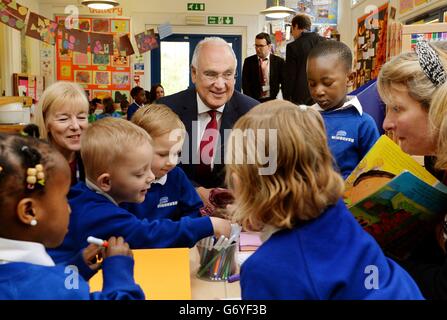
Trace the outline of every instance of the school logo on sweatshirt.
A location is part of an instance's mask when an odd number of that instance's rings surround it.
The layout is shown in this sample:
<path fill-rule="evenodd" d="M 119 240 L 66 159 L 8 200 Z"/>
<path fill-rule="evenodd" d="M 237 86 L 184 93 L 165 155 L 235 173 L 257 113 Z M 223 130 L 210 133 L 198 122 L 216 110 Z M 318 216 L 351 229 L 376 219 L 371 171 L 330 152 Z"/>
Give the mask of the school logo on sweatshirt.
<path fill-rule="evenodd" d="M 347 137 L 347 132 L 343 130 L 338 130 L 340 131 L 337 131 L 336 135 L 331 136 L 331 139 L 334 140 L 344 141 L 348 142 L 353 143 L 356 141 L 352 138 Z"/>
<path fill-rule="evenodd" d="M 167 197 L 162 197 L 161 199 L 160 197 L 159 204 L 158 203 L 157 208 L 161 208 L 175 206 L 178 204 L 178 201 L 175 201 L 169 202 L 169 198 Z"/>

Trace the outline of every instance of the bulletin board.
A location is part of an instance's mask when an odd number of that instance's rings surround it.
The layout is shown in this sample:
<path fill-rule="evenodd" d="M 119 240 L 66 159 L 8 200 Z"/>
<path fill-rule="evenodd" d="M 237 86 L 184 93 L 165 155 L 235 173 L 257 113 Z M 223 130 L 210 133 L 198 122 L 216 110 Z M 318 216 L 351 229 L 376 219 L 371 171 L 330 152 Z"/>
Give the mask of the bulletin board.
<path fill-rule="evenodd" d="M 80 16 L 75 23 L 75 29 L 81 30 L 85 33 L 93 32 L 108 35 L 113 35 L 114 43 L 114 50 L 113 55 L 105 54 L 96 54 L 89 45 L 87 53 L 83 53 L 64 49 L 62 45 L 62 33 L 59 33 L 56 43 L 57 80 L 73 81 L 79 84 L 84 88 L 90 99 L 99 98 L 112 97 L 117 103 L 124 99 L 130 100 L 131 79 L 130 56 L 119 56 L 117 48 L 116 41 L 119 41 L 119 37 L 126 34 L 130 35 L 130 18 L 108 18 L 100 17 L 96 18 Z M 58 23 L 64 23 L 65 16 L 57 16 L 56 18 Z"/>
<path fill-rule="evenodd" d="M 315 24 L 322 24 L 337 25 L 338 9 L 338 0 L 303 0 L 299 1 L 295 0 L 285 0 L 284 5 L 293 9 L 298 12 L 305 13 L 313 17 L 314 19 L 312 23 Z"/>
<path fill-rule="evenodd" d="M 414 49 L 418 40 L 421 39 L 425 39 L 428 41 L 447 41 L 447 23 L 432 23 L 434 24 L 416 25 L 406 25 L 402 26 L 402 52 L 406 52 L 410 51 Z"/>
<path fill-rule="evenodd" d="M 355 58 L 356 80 L 354 86 L 356 89 L 369 81 L 377 78 L 381 67 L 386 61 L 387 48 L 388 8 L 388 2 L 374 11 L 359 18 L 358 23 L 357 32 L 355 40 Z"/>

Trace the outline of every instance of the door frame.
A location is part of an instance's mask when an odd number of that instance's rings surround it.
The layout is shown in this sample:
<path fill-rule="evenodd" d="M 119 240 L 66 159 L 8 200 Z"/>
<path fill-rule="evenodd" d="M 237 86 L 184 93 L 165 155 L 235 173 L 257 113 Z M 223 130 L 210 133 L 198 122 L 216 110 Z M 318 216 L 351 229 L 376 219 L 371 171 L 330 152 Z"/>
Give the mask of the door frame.
<path fill-rule="evenodd" d="M 246 57 L 247 49 L 247 26 L 198 26 L 176 25 L 171 25 L 173 34 L 178 35 L 185 35 L 193 36 L 197 35 L 216 36 L 230 36 L 239 37 L 239 48 L 234 48 L 236 56 L 238 60 L 237 67 L 238 78 L 236 80 L 235 88 L 240 91 L 241 86 L 242 66 L 243 62 Z M 145 87 L 150 88 L 151 84 L 157 82 L 153 81 L 158 79 L 153 78 L 154 69 L 152 65 L 153 61 L 152 56 L 160 55 L 160 51 L 157 49 L 144 56 L 145 70 L 150 70 L 150 72 L 146 72 L 144 79 Z M 146 30 L 151 29 L 157 30 L 158 25 L 146 24 L 145 26 Z M 190 59 L 191 59 L 193 52 L 190 52 Z M 188 78 L 191 84 L 191 77 Z M 158 64 L 156 68 L 161 67 Z M 161 61 L 159 57 L 157 61 Z M 236 52 L 237 49 L 240 53 Z M 158 82 L 160 81 L 159 77 Z"/>

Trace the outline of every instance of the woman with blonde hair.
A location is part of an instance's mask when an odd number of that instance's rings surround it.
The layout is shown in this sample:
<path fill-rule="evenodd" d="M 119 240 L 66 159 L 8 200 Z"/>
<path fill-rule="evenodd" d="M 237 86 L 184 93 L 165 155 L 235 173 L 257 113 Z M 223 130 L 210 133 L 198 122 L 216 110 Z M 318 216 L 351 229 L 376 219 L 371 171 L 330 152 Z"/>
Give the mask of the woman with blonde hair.
<path fill-rule="evenodd" d="M 323 121 L 319 113 L 304 106 L 297 106 L 287 101 L 275 100 L 258 105 L 237 121 L 229 138 L 226 160 L 226 180 L 233 190 L 236 199 L 233 209 L 233 219 L 249 230 L 262 230 L 263 244 L 244 263 L 241 268 L 242 299 L 423 299 L 422 295 L 411 277 L 391 259 L 386 258 L 378 245 L 371 236 L 364 231 L 348 210 L 341 199 L 344 187 L 343 179 L 333 168 L 333 160 L 328 147 Z M 371 282 L 372 265 L 381 273 Z"/>
<path fill-rule="evenodd" d="M 447 42 L 435 42 L 429 43 L 424 40 L 417 43 L 415 52 L 401 53 L 383 66 L 378 78 L 378 88 L 380 96 L 387 105 L 387 112 L 383 126 L 384 130 L 392 134 L 394 140 L 400 144 L 402 150 L 412 155 L 420 155 L 429 156 L 430 161 L 426 161 L 426 168 L 442 180 L 445 173 L 435 170 L 432 163 L 437 157 L 441 168 L 445 169 L 445 156 L 442 145 L 442 122 L 439 117 L 441 104 L 445 98 L 441 95 L 445 91 L 447 76 Z M 412 276 L 427 299 L 447 299 L 447 261 L 445 253 L 445 243 L 447 239 L 447 228 L 442 229 L 442 220 L 426 239 L 422 239 L 407 260 L 400 262 Z M 429 114 L 434 124 L 434 130 L 430 127 Z M 441 138 L 437 144 L 437 136 Z"/>
<path fill-rule="evenodd" d="M 70 82 L 60 81 L 49 86 L 44 92 L 39 102 L 34 121 L 39 128 L 41 138 L 49 141 L 65 158 L 68 162 L 70 166 L 72 177 L 71 183 L 74 184 L 79 180 L 85 180 L 84 171 L 79 152 L 81 147 L 81 135 L 88 125 L 88 119 L 89 103 L 84 91 L 78 84 Z"/>

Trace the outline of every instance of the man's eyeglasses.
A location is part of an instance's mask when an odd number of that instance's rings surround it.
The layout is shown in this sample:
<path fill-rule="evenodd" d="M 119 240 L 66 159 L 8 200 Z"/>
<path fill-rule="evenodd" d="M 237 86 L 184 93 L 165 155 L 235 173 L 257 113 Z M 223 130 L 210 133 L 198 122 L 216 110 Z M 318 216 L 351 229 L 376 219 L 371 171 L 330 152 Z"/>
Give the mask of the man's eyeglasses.
<path fill-rule="evenodd" d="M 263 45 L 259 45 L 255 44 L 254 47 L 257 48 L 262 48 L 268 46 L 268 44 Z"/>
<path fill-rule="evenodd" d="M 210 82 L 214 82 L 218 80 L 219 77 L 221 77 L 226 81 L 234 80 L 237 76 L 237 72 L 231 72 L 231 71 L 220 74 L 216 72 L 210 71 L 206 71 L 202 73 L 203 77 Z"/>

